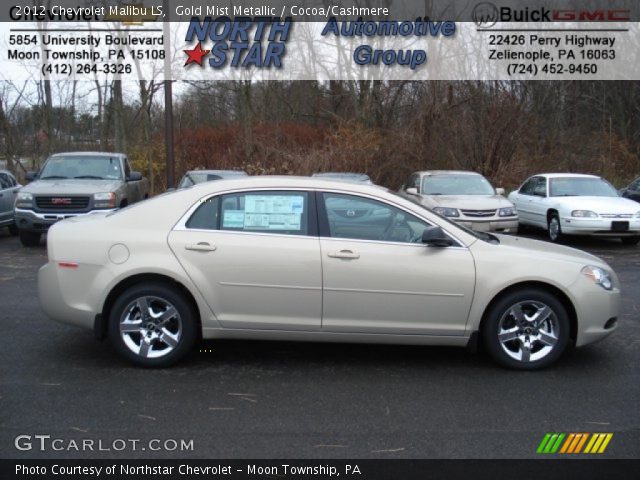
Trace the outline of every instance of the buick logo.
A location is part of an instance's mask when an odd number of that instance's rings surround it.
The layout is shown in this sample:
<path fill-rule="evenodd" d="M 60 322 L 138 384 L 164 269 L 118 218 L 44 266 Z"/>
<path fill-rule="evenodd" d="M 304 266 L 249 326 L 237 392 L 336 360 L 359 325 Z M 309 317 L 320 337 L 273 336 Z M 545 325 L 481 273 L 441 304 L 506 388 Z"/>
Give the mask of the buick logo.
<path fill-rule="evenodd" d="M 354 217 L 356 213 L 355 212 L 354 210 L 347 210 L 346 215 L 349 217 Z"/>
<path fill-rule="evenodd" d="M 477 4 L 473 10 L 472 15 L 472 19 L 477 26 L 484 28 L 489 28 L 495 25 L 499 18 L 499 12 L 497 7 L 493 4 L 489 2 L 482 2 Z"/>
<path fill-rule="evenodd" d="M 57 205 L 70 205 L 72 200 L 70 199 L 72 198 L 52 198 L 51 201 L 52 204 Z"/>

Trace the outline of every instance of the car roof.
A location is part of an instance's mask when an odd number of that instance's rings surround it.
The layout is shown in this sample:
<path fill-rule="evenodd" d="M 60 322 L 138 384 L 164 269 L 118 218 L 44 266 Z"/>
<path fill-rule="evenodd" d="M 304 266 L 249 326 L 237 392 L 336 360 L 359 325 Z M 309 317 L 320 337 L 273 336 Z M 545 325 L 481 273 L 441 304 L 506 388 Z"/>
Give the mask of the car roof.
<path fill-rule="evenodd" d="M 367 174 L 359 172 L 317 172 L 310 175 L 313 177 L 334 177 L 338 176 L 357 177 L 363 177 L 370 178 Z"/>
<path fill-rule="evenodd" d="M 549 178 L 602 178 L 596 175 L 587 174 L 565 173 L 541 173 L 543 174 L 532 175 L 535 176 L 543 176 Z"/>
<path fill-rule="evenodd" d="M 388 192 L 393 195 L 391 191 L 386 189 L 382 189 L 378 186 L 362 183 L 355 183 L 340 181 L 325 177 L 291 176 L 261 175 L 263 176 L 239 176 L 212 182 L 206 182 L 197 184 L 189 188 L 215 191 L 220 190 L 255 188 L 297 188 L 347 190 L 357 193 L 370 193 L 375 192 L 377 195 L 384 191 Z"/>
<path fill-rule="evenodd" d="M 76 151 L 74 152 L 59 152 L 51 155 L 51 157 L 62 156 L 71 156 L 69 157 L 78 156 L 102 156 L 106 157 L 123 156 L 127 156 L 123 153 L 111 152 L 83 151 Z"/>
<path fill-rule="evenodd" d="M 195 170 L 190 170 L 185 173 L 186 174 L 200 173 L 203 174 L 210 174 L 214 175 L 216 174 L 239 175 L 249 175 L 243 170 L 225 170 L 205 169 L 193 169 Z"/>
<path fill-rule="evenodd" d="M 482 176 L 480 173 L 471 171 L 453 170 L 430 170 L 426 171 L 415 172 L 421 175 L 429 175 L 433 176 L 442 175 L 463 175 L 478 176 Z"/>

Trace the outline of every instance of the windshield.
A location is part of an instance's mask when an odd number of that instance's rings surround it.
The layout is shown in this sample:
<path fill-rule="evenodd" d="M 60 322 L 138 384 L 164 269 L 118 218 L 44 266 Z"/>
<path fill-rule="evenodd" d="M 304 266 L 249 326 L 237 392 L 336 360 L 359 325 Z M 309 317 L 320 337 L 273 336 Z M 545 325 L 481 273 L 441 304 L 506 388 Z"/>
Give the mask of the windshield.
<path fill-rule="evenodd" d="M 111 180 L 122 179 L 122 174 L 119 159 L 114 157 L 100 156 L 85 156 L 75 155 L 73 156 L 58 156 L 50 157 L 43 168 L 40 174 L 40 179 L 63 179 L 74 178 L 97 179 L 107 179 Z"/>
<path fill-rule="evenodd" d="M 566 177 L 562 178 L 552 178 L 550 181 L 550 197 L 575 196 L 619 197 L 619 195 L 613 186 L 606 181 L 600 178 L 596 178 L 586 177 L 582 178 L 574 177 Z"/>
<path fill-rule="evenodd" d="M 479 175 L 469 175 L 445 174 L 443 175 L 428 175 L 423 178 L 421 193 L 424 195 L 494 195 L 495 191 L 489 182 L 483 177 Z"/>

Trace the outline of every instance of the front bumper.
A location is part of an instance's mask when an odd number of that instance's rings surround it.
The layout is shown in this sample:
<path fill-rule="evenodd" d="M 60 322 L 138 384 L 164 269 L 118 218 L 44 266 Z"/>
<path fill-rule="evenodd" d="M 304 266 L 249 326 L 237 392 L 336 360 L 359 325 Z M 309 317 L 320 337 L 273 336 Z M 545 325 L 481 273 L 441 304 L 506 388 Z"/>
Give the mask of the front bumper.
<path fill-rule="evenodd" d="M 518 218 L 498 219 L 491 219 L 473 220 L 466 218 L 453 218 L 449 218 L 455 222 L 473 230 L 483 232 L 513 233 L 517 233 L 518 229 Z"/>
<path fill-rule="evenodd" d="M 569 287 L 575 296 L 573 300 L 578 319 L 576 342 L 578 347 L 599 341 L 615 331 L 621 316 L 621 293 L 619 287 L 615 286 L 612 290 L 608 291 L 595 284 L 585 276 L 581 274 L 573 285 Z M 619 280 L 615 280 L 615 284 L 619 284 Z"/>
<path fill-rule="evenodd" d="M 623 236 L 636 236 L 640 235 L 640 218 L 621 219 L 609 218 L 586 218 L 564 217 L 561 220 L 562 233 L 566 234 L 581 235 L 587 235 L 610 236 L 618 237 Z M 612 222 L 628 222 L 628 230 L 614 230 Z"/>
<path fill-rule="evenodd" d="M 107 209 L 95 210 L 84 213 L 54 213 L 56 212 L 44 213 L 36 212 L 32 210 L 15 208 L 15 223 L 19 229 L 24 230 L 43 233 L 47 231 L 51 225 L 63 219 L 81 216 L 85 216 L 100 213 L 107 213 L 115 211 L 115 209 Z"/>

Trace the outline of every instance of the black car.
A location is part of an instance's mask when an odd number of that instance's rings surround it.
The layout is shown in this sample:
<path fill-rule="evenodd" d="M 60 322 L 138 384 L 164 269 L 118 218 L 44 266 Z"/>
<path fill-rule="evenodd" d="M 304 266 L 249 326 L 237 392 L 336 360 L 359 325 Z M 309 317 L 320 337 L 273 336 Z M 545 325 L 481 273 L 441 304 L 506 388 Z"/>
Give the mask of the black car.
<path fill-rule="evenodd" d="M 630 199 L 640 203 L 640 177 L 638 177 L 630 183 L 627 187 L 622 188 L 619 192 L 622 197 Z"/>

